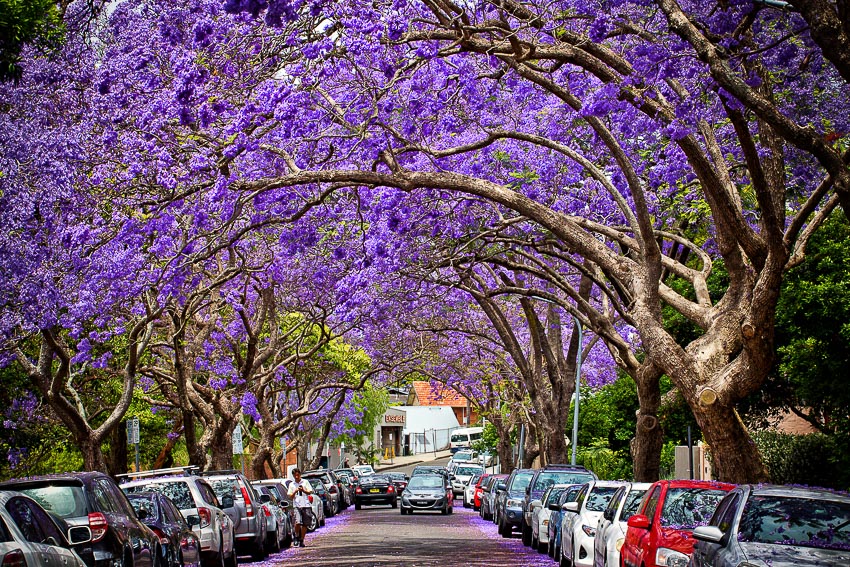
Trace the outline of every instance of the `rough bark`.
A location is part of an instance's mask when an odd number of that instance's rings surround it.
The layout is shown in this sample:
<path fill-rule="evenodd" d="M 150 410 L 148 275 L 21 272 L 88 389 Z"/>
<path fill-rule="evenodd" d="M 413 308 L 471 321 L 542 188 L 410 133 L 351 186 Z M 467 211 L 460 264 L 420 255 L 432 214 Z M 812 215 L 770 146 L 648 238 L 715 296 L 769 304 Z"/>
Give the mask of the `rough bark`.
<path fill-rule="evenodd" d="M 658 420 L 658 411 L 661 401 L 661 396 L 659 380 L 660 372 L 657 367 L 650 364 L 641 367 L 634 378 L 636 383 L 639 403 L 635 436 L 631 445 L 631 454 L 633 459 L 634 477 L 637 482 L 654 482 L 660 478 L 660 458 L 663 445 L 663 432 Z"/>

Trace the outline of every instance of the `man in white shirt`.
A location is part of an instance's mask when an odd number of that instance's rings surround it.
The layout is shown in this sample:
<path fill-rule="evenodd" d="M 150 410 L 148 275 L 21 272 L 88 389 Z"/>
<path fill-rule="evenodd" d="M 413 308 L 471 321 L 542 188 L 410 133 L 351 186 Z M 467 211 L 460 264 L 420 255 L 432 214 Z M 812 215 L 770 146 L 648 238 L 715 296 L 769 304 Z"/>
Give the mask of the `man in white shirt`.
<path fill-rule="evenodd" d="M 288 495 L 292 499 L 295 512 L 295 530 L 296 540 L 293 545 L 296 547 L 304 547 L 307 530 L 307 526 L 311 523 L 313 513 L 311 504 L 313 489 L 311 484 L 308 480 L 302 479 L 300 469 L 296 468 L 292 470 L 292 474 L 294 481 L 289 484 Z"/>

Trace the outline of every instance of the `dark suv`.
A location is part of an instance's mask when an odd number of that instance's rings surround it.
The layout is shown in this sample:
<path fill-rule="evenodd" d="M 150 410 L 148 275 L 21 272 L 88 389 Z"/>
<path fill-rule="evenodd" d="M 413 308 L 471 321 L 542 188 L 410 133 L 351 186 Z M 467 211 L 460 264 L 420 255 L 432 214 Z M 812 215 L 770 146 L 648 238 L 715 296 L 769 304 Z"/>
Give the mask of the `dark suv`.
<path fill-rule="evenodd" d="M 154 566 L 160 554 L 158 537 L 138 519 L 130 503 L 111 477 L 98 471 L 58 474 L 0 483 L 0 487 L 21 492 L 35 500 L 47 511 L 61 518 L 70 526 L 88 526 L 92 534 L 91 542 L 74 548 L 89 567 L 112 567 L 116 565 Z"/>
<path fill-rule="evenodd" d="M 521 526 L 522 542 L 527 546 L 531 545 L 532 536 L 531 517 L 532 513 L 531 502 L 541 498 L 544 492 L 551 486 L 558 484 L 583 484 L 593 480 L 597 480 L 597 476 L 583 466 L 559 464 L 550 464 L 540 469 L 537 469 L 526 487 L 522 505 L 523 515 Z"/>
<path fill-rule="evenodd" d="M 535 473 L 535 469 L 515 469 L 504 483 L 498 483 L 497 489 L 502 492 L 498 495 L 497 504 L 498 529 L 499 534 L 506 538 L 510 536 L 514 527 L 518 527 L 522 524 L 523 508 L 523 499 L 525 495 L 525 490 Z"/>
<path fill-rule="evenodd" d="M 225 471 L 207 471 L 200 474 L 209 482 L 219 500 L 223 502 L 232 498 L 233 506 L 221 508 L 232 520 L 234 529 L 236 546 L 240 554 L 250 554 L 253 560 L 263 560 L 267 555 L 265 544 L 267 524 L 259 494 L 243 474 L 234 470 Z"/>

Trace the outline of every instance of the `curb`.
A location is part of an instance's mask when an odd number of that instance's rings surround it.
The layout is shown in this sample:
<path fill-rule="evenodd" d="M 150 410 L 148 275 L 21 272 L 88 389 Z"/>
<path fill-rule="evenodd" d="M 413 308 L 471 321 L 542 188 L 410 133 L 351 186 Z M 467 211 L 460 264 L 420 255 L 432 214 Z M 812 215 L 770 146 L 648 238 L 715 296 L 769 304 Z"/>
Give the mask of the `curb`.
<path fill-rule="evenodd" d="M 376 470 L 376 472 L 380 471 L 389 470 L 420 464 L 425 462 L 423 459 L 418 461 L 412 461 L 404 463 L 393 464 L 384 466 L 379 466 Z"/>

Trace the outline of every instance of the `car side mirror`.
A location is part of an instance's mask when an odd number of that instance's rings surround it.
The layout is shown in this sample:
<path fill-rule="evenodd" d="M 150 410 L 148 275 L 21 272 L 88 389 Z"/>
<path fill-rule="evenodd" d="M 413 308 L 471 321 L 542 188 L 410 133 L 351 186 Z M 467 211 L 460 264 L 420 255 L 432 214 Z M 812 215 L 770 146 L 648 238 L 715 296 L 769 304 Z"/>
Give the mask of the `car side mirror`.
<path fill-rule="evenodd" d="M 613 521 L 613 511 L 606 509 L 603 513 L 603 515 L 604 519 L 610 522 Z"/>
<path fill-rule="evenodd" d="M 548 509 L 552 511 L 560 511 L 561 509 L 557 502 L 553 502 L 555 503 L 551 503 L 548 505 Z"/>
<path fill-rule="evenodd" d="M 569 512 L 578 513 L 579 509 L 578 502 L 568 502 L 566 503 L 565 503 L 562 509 Z"/>
<path fill-rule="evenodd" d="M 143 509 L 139 509 L 136 513 L 136 515 L 139 520 L 143 520 L 147 518 L 148 518 L 148 512 L 147 510 L 142 508 Z"/>
<path fill-rule="evenodd" d="M 405 477 L 404 477 L 406 482 L 409 482 L 410 478 L 410 476 L 409 475 L 405 475 Z"/>
<path fill-rule="evenodd" d="M 76 526 L 69 528 L 67 535 L 68 542 L 72 545 L 79 545 L 90 542 L 92 538 L 92 532 L 88 526 Z"/>
<path fill-rule="evenodd" d="M 532 508 L 541 507 L 542 505 L 542 501 L 540 500 L 534 500 L 530 502 L 531 509 Z"/>
<path fill-rule="evenodd" d="M 531 491 L 531 489 L 530 485 L 525 487 L 525 494 L 528 495 L 530 495 Z"/>
<path fill-rule="evenodd" d="M 637 514 L 630 517 L 627 522 L 628 527 L 638 529 L 647 530 L 650 526 L 650 522 L 648 517 L 642 514 Z"/>
<path fill-rule="evenodd" d="M 260 495 L 260 501 L 263 503 L 271 503 L 271 496 L 268 494 L 264 493 Z"/>
<path fill-rule="evenodd" d="M 186 519 L 188 525 L 191 527 L 197 526 L 201 524 L 201 520 L 199 516 L 197 515 L 189 515 Z"/>
<path fill-rule="evenodd" d="M 232 508 L 234 505 L 234 500 L 233 496 L 229 495 L 228 495 L 221 497 L 221 503 L 223 508 Z"/>
<path fill-rule="evenodd" d="M 284 509 L 288 509 L 290 507 L 290 503 L 286 501 L 280 501 L 278 505 L 282 508 Z"/>
<path fill-rule="evenodd" d="M 506 489 L 506 483 L 503 482 L 499 482 L 496 487 L 498 491 L 505 491 Z"/>
<path fill-rule="evenodd" d="M 693 537 L 698 540 L 710 543 L 724 545 L 727 543 L 728 535 L 715 526 L 701 526 L 694 528 Z"/>

